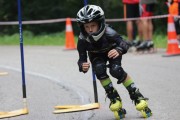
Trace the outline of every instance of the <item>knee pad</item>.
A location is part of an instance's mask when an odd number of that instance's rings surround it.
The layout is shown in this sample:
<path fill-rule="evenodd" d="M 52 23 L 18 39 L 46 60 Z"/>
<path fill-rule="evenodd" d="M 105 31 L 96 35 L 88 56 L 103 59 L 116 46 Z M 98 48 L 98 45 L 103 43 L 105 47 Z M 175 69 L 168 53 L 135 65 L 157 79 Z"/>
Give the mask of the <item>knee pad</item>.
<path fill-rule="evenodd" d="M 127 74 L 120 65 L 114 64 L 112 64 L 110 68 L 110 74 L 114 77 L 118 79 L 117 83 L 120 84 L 121 83 L 126 79 L 127 75 Z"/>
<path fill-rule="evenodd" d="M 92 64 L 93 64 L 93 69 L 96 75 L 99 80 L 105 79 L 109 77 L 106 72 L 106 63 L 101 59 L 95 59 Z"/>

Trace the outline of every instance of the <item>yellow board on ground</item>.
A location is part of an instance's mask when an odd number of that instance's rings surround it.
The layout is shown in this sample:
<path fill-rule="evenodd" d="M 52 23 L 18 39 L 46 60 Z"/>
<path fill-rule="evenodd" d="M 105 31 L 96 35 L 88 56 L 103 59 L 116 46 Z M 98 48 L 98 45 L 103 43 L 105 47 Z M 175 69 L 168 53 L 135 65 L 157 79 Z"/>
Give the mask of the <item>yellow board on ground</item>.
<path fill-rule="evenodd" d="M 79 105 L 69 105 L 59 106 L 55 106 L 55 110 L 56 109 L 53 113 L 57 114 L 58 113 L 63 113 L 76 112 L 85 111 L 89 110 L 96 109 L 100 108 L 100 104 L 98 103 L 91 103 L 93 104 Z"/>
<path fill-rule="evenodd" d="M 7 72 L 0 72 L 0 76 L 7 75 L 9 73 Z"/>
<path fill-rule="evenodd" d="M 13 117 L 23 115 L 28 114 L 28 109 L 26 108 L 22 109 L 21 109 L 8 112 L 0 112 L 0 119 L 5 118 Z"/>

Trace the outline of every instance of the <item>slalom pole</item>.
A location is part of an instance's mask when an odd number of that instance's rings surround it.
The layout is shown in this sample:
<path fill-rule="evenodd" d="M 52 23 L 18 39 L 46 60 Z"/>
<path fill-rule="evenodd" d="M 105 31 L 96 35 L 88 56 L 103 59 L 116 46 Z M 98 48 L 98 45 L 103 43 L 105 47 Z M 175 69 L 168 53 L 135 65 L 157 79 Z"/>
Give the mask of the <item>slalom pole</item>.
<path fill-rule="evenodd" d="M 84 6 L 86 6 L 88 2 L 88 0 L 84 0 Z"/>
<path fill-rule="evenodd" d="M 22 88 L 23 98 L 24 106 L 27 108 L 26 92 L 26 88 L 25 75 L 24 59 L 24 55 L 23 42 L 23 35 L 22 24 L 21 9 L 21 0 L 17 0 L 18 4 L 18 15 L 19 27 L 19 31 L 20 43 L 20 47 L 21 61 L 21 65 L 22 79 Z"/>
<path fill-rule="evenodd" d="M 97 90 L 96 79 L 95 74 L 92 68 L 93 85 L 94 91 L 94 95 L 95 103 L 93 103 L 82 105 L 69 105 L 59 106 L 55 106 L 55 110 L 56 109 L 53 113 L 57 114 L 59 113 L 63 113 L 78 112 L 85 111 L 89 110 L 98 109 L 100 108 L 100 104 L 98 102 L 98 97 Z"/>
<path fill-rule="evenodd" d="M 21 12 L 21 1 L 19 0 L 17 0 L 18 8 L 18 12 L 19 28 L 20 44 L 21 61 L 22 75 L 22 84 L 23 100 L 24 108 L 8 112 L 7 111 L 3 112 L 0 112 L 0 119 L 2 118 L 6 118 L 18 116 L 28 114 L 28 111 L 26 97 L 26 88 L 25 79 L 24 60 L 23 44 L 22 28 Z"/>
<path fill-rule="evenodd" d="M 55 110 L 56 109 L 53 113 L 57 114 L 58 113 L 63 113 L 76 112 L 85 111 L 87 110 L 98 109 L 100 108 L 100 104 L 98 102 L 98 97 L 97 90 L 96 79 L 95 74 L 92 68 L 93 85 L 94 91 L 94 95 L 95 103 L 92 103 L 84 105 L 69 105 L 59 106 L 55 106 Z M 87 4 L 87 0 L 84 0 L 84 6 L 88 5 Z"/>
<path fill-rule="evenodd" d="M 96 78 L 95 74 L 93 70 L 93 67 L 92 69 L 92 73 L 93 81 L 94 95 L 95 103 L 98 103 L 98 96 L 97 89 Z"/>
<path fill-rule="evenodd" d="M 95 103 L 98 103 L 98 98 L 97 87 L 95 74 L 93 70 L 93 67 L 92 69 L 92 73 L 93 81 L 94 95 Z M 86 6 L 88 2 L 88 0 L 84 0 L 84 6 Z"/>

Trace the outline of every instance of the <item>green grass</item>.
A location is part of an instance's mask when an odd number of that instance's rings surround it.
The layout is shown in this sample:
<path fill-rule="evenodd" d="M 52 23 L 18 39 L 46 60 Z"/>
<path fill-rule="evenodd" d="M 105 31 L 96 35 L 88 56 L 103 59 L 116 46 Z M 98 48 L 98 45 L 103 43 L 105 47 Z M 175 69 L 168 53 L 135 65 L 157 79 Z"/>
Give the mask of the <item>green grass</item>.
<path fill-rule="evenodd" d="M 167 46 L 167 36 L 164 35 L 154 34 L 153 40 L 156 48 L 166 48 Z"/>
<path fill-rule="evenodd" d="M 61 46 L 65 45 L 65 32 L 56 33 L 50 34 L 34 35 L 31 32 L 25 31 L 24 30 L 23 35 L 24 45 L 34 45 L 51 46 Z M 19 33 L 15 33 L 17 34 L 9 35 L 0 35 L 0 45 L 19 45 Z M 153 39 L 156 47 L 159 48 L 166 48 L 167 44 L 167 36 L 160 34 L 156 34 L 155 32 Z M 75 36 L 75 40 L 77 43 L 77 36 Z"/>
<path fill-rule="evenodd" d="M 30 32 L 26 31 L 24 31 L 23 34 L 23 41 L 24 45 L 34 45 L 51 46 L 61 46 L 65 44 L 65 32 L 57 33 L 50 34 L 34 35 Z M 0 35 L 0 45 L 19 45 L 19 33 L 15 33 L 17 34 L 9 35 Z M 77 37 L 75 37 L 75 41 L 77 41 Z"/>

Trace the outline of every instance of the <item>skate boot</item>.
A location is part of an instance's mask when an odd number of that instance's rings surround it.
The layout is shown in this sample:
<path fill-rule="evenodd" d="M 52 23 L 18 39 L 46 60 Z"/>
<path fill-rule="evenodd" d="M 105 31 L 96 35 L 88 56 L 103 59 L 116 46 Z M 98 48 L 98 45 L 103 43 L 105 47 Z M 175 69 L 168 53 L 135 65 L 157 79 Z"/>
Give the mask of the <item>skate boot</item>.
<path fill-rule="evenodd" d="M 139 89 L 135 88 L 131 88 L 133 89 L 129 90 L 130 96 L 133 101 L 134 101 L 136 109 L 141 112 L 141 113 L 144 118 L 148 118 L 148 117 L 152 116 L 152 113 L 149 107 L 148 108 L 148 103 L 147 102 L 148 98 L 145 98 L 139 91 Z"/>
<path fill-rule="evenodd" d="M 139 44 L 140 46 L 141 41 L 139 40 L 134 40 L 130 42 L 128 42 L 130 46 L 128 52 L 135 52 L 136 50 L 136 48 Z"/>
<path fill-rule="evenodd" d="M 143 41 L 140 45 L 136 47 L 136 51 L 139 52 L 143 52 L 143 54 L 146 50 L 148 53 L 153 53 L 154 51 L 154 44 L 152 40 L 146 40 L 148 41 Z"/>
<path fill-rule="evenodd" d="M 142 41 L 140 40 L 134 40 L 132 43 L 133 46 L 136 47 L 140 45 Z"/>
<path fill-rule="evenodd" d="M 148 42 L 144 41 L 142 42 L 138 45 L 136 47 L 136 52 L 144 52 L 144 51 L 147 47 L 147 43 Z"/>
<path fill-rule="evenodd" d="M 146 43 L 146 48 L 148 52 L 153 53 L 154 51 L 154 44 L 152 40 L 148 40 Z"/>
<path fill-rule="evenodd" d="M 110 88 L 112 89 L 107 91 L 106 90 L 107 96 L 110 100 L 110 104 L 109 107 L 110 109 L 114 114 L 116 120 L 120 120 L 124 118 L 125 118 L 126 111 L 123 107 L 122 109 L 122 104 L 121 99 L 119 95 L 115 89 L 114 88 Z"/>

